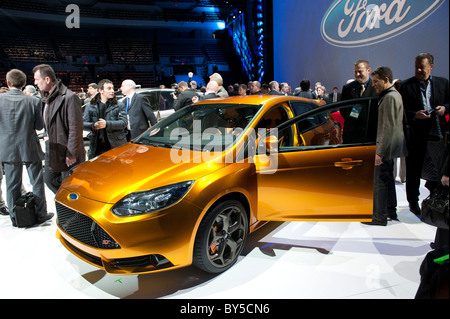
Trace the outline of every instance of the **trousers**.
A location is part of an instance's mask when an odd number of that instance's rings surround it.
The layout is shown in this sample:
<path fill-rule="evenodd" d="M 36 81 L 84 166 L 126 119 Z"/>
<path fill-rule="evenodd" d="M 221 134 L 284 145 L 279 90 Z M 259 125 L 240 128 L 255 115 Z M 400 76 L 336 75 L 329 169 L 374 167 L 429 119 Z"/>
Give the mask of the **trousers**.
<path fill-rule="evenodd" d="M 6 206 L 6 204 L 3 199 L 2 189 L 1 186 L 3 177 L 3 173 L 2 164 L 0 161 L 0 208 Z"/>
<path fill-rule="evenodd" d="M 69 170 L 61 172 L 57 172 L 53 171 L 50 167 L 49 150 L 49 142 L 47 141 L 46 140 L 45 145 L 46 149 L 45 156 L 44 180 L 45 183 L 50 190 L 55 194 L 56 194 L 59 189 L 59 188 L 62 183 L 71 173 Z"/>
<path fill-rule="evenodd" d="M 43 169 L 41 160 L 36 162 L 4 162 L 5 177 L 6 185 L 6 198 L 8 207 L 10 208 L 11 218 L 16 218 L 13 209 L 17 200 L 22 194 L 22 186 L 23 166 L 25 166 L 32 186 L 32 190 L 34 197 L 35 206 L 37 217 L 47 215 L 47 206 L 45 194 L 45 187 L 43 179 Z"/>
<path fill-rule="evenodd" d="M 378 166 L 375 166 L 374 177 L 374 197 L 373 216 L 373 220 L 381 222 L 387 222 L 388 217 L 396 214 L 397 200 L 394 175 L 393 174 L 394 160 L 390 159 L 392 160 L 383 161 L 382 165 Z"/>

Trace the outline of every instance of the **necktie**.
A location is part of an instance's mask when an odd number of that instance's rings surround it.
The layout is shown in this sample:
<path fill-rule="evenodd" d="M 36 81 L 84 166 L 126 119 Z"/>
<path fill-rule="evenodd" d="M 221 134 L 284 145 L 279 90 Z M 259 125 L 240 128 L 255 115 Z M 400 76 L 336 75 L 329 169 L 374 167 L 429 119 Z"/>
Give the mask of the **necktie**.
<path fill-rule="evenodd" d="M 130 100 L 127 96 L 126 101 L 126 111 L 128 115 L 129 104 Z"/>
<path fill-rule="evenodd" d="M 360 96 L 362 97 L 365 91 L 365 85 L 363 84 L 361 84 L 361 89 Z"/>

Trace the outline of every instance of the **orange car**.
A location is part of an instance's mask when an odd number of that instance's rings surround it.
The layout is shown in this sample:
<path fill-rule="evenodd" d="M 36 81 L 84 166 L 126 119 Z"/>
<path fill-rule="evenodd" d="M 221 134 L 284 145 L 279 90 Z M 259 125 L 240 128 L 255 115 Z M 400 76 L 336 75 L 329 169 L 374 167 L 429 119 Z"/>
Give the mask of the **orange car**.
<path fill-rule="evenodd" d="M 81 259 L 112 274 L 138 274 L 177 268 L 193 264 L 208 272 L 217 273 L 224 271 L 235 263 L 243 248 L 248 235 L 267 221 L 370 221 L 372 216 L 373 178 L 375 143 L 369 130 L 369 109 L 376 104 L 367 99 L 322 106 L 315 101 L 294 97 L 270 96 L 266 95 L 206 100 L 182 109 L 155 125 L 130 143 L 112 150 L 77 167 L 72 175 L 64 181 L 56 196 L 57 224 L 57 236 L 66 248 Z M 357 140 L 347 139 L 330 114 L 338 111 L 345 115 L 346 126 L 360 131 Z M 359 108 L 359 120 L 349 115 L 355 108 Z"/>

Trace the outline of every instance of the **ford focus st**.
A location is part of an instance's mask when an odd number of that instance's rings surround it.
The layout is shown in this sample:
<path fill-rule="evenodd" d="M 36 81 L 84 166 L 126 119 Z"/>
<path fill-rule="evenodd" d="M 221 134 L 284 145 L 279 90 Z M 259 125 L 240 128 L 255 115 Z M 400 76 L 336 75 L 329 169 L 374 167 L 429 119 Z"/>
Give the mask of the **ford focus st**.
<path fill-rule="evenodd" d="M 268 96 L 249 96 L 207 100 L 179 110 L 154 126 L 130 143 L 107 152 L 79 166 L 64 182 L 56 195 L 57 225 L 57 237 L 69 251 L 83 260 L 112 274 L 139 274 L 177 268 L 193 264 L 206 272 L 217 273 L 227 270 L 236 262 L 245 244 L 247 236 L 268 221 L 370 221 L 372 216 L 373 178 L 375 151 L 375 136 L 372 125 L 371 111 L 378 106 L 370 98 L 321 106 L 317 101 L 294 97 Z"/>

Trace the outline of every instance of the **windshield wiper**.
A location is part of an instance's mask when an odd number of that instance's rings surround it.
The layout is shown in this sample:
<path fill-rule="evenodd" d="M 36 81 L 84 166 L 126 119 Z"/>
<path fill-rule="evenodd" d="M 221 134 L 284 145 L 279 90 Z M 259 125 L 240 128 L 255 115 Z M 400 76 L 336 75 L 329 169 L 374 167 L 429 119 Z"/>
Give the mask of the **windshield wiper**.
<path fill-rule="evenodd" d="M 168 143 L 159 142 L 141 141 L 134 141 L 131 143 L 142 145 L 150 146 L 155 147 L 171 148 L 175 145 Z"/>

